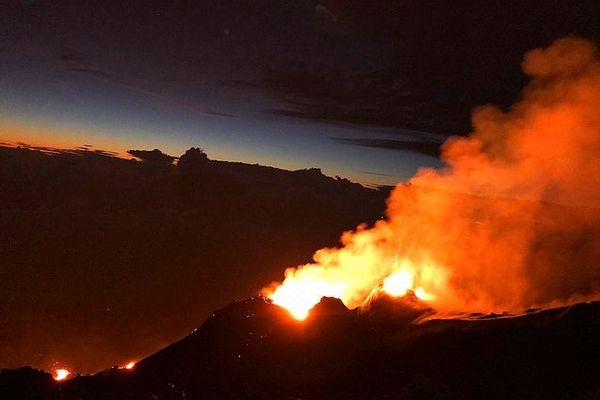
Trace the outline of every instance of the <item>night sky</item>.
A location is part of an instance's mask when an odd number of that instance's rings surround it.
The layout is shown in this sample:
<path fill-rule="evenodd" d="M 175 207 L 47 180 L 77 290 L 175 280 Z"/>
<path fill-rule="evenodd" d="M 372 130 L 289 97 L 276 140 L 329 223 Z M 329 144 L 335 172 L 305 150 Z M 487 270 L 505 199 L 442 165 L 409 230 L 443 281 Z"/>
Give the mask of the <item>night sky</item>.
<path fill-rule="evenodd" d="M 193 146 L 203 148 L 211 160 L 238 161 L 292 170 L 318 167 L 328 176 L 340 176 L 365 185 L 391 185 L 409 179 L 421 166 L 440 166 L 439 147 L 449 136 L 469 134 L 471 109 L 489 103 L 506 108 L 515 101 L 528 80 L 521 70 L 522 54 L 571 34 L 600 43 L 600 3 L 596 1 L 513 1 L 273 0 L 121 1 L 4 1 L 0 3 L 0 143 L 62 148 L 80 147 L 113 151 L 128 159 L 127 149 L 159 150 L 177 157 Z M 0 351 L 0 367 L 30 364 L 43 367 L 62 359 L 84 372 L 94 372 L 113 363 L 141 357 L 188 333 L 218 306 L 253 294 L 271 279 L 278 279 L 284 267 L 307 261 L 314 250 L 334 243 L 340 231 L 381 217 L 384 199 L 354 188 L 347 210 L 334 194 L 312 198 L 315 210 L 294 203 L 303 181 L 282 192 L 294 208 L 293 217 L 273 215 L 280 202 L 279 194 L 268 198 L 275 206 L 256 213 L 249 205 L 273 194 L 225 187 L 207 201 L 170 175 L 146 175 L 130 166 L 94 160 L 80 168 L 71 160 L 44 163 L 33 157 L 18 165 L 31 180 L 11 181 L 11 172 L 0 173 L 11 190 L 0 227 L 0 339 L 10 340 L 11 351 Z M 233 191 L 249 202 L 223 202 L 220 197 L 231 199 Z M 201 201 L 207 212 L 197 211 L 191 200 Z M 37 204 L 41 192 L 52 200 Z M 271 184 L 285 178 L 263 178 Z M 83 195 L 73 189 L 88 185 Z M 221 173 L 231 173 L 232 167 L 221 167 Z M 71 342 L 55 344 L 60 336 Z"/>
<path fill-rule="evenodd" d="M 65 147 L 87 144 L 122 153 L 131 148 L 157 148 L 177 156 L 192 146 L 202 146 L 212 158 L 272 165 L 288 169 L 319 167 L 328 175 L 339 175 L 365 183 L 391 184 L 410 177 L 419 165 L 436 165 L 437 145 L 449 134 L 468 134 L 470 110 L 478 104 L 511 104 L 525 81 L 519 66 L 523 52 L 569 34 L 596 39 L 599 33 L 597 1 L 555 2 L 551 8 L 544 2 L 521 1 L 490 4 L 455 2 L 382 1 L 375 3 L 367 1 L 224 1 L 180 1 L 157 4 L 150 2 L 57 2 L 29 1 L 4 3 L 0 17 L 0 132 L 4 141 Z"/>

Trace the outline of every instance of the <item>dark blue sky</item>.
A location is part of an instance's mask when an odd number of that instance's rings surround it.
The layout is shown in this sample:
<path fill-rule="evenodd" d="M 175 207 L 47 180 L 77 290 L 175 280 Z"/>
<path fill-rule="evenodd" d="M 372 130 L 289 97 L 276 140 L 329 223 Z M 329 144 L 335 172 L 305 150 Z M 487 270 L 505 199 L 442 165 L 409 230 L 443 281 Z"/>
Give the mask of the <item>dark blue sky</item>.
<path fill-rule="evenodd" d="M 319 167 L 328 175 L 340 175 L 364 183 L 391 184 L 409 178 L 419 166 L 441 165 L 436 157 L 439 145 L 448 135 L 468 133 L 470 108 L 480 103 L 511 104 L 525 80 L 518 68 L 524 50 L 546 45 L 557 37 L 572 34 L 596 38 L 598 16 L 594 2 L 566 2 L 550 11 L 534 1 L 482 6 L 475 2 L 425 6 L 417 2 L 383 1 L 375 7 L 369 1 L 314 1 L 226 0 L 161 4 L 130 2 L 8 2 L 0 14 L 0 137 L 3 141 L 62 146 L 89 145 L 122 153 L 131 148 L 159 149 L 177 156 L 192 146 L 202 146 L 212 158 L 257 163 L 291 169 Z"/>

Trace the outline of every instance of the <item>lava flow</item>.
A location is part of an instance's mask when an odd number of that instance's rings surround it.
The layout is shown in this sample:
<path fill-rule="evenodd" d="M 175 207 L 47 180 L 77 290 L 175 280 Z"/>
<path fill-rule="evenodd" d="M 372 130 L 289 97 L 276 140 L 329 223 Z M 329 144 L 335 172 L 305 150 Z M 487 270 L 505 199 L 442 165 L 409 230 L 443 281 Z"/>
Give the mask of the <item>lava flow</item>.
<path fill-rule="evenodd" d="M 315 253 L 313 263 L 286 270 L 284 281 L 264 289 L 263 293 L 298 319 L 305 319 L 311 308 L 324 296 L 340 298 L 347 307 L 358 307 L 378 284 L 391 296 L 400 296 L 410 291 L 437 311 L 504 311 L 519 312 L 529 307 L 561 304 L 598 297 L 600 289 L 600 186 L 598 180 L 600 165 L 600 59 L 593 43 L 579 38 L 564 38 L 556 41 L 546 49 L 536 49 L 526 53 L 521 67 L 532 78 L 520 100 L 507 111 L 491 106 L 477 108 L 472 115 L 473 132 L 467 136 L 451 137 L 442 147 L 443 169 L 421 169 L 407 184 L 398 184 L 388 200 L 387 217 L 368 229 L 365 225 L 342 235 L 340 248 L 324 248 Z"/>

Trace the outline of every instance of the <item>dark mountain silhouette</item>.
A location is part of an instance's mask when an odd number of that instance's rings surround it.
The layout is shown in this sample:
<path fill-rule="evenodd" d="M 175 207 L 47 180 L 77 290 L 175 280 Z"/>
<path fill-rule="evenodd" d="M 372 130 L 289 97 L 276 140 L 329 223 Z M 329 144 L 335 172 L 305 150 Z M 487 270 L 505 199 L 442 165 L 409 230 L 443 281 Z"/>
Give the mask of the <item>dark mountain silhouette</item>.
<path fill-rule="evenodd" d="M 157 149 L 151 151 L 145 150 L 128 150 L 127 153 L 135 157 L 148 164 L 159 166 L 168 166 L 172 164 L 176 157 L 171 156 L 164 153 Z"/>
<path fill-rule="evenodd" d="M 257 165 L 211 160 L 199 149 L 191 149 L 179 159 L 180 166 L 158 151 L 146 152 L 169 162 L 126 160 L 114 157 L 111 153 L 84 148 L 71 150 L 14 148 L 0 147 L 0 354 L 0 368 L 28 365 L 47 369 L 56 361 L 77 367 L 81 373 L 91 373 L 129 359 L 139 359 L 184 336 L 201 320 L 233 299 L 246 298 L 256 293 L 267 283 L 282 279 L 283 268 L 309 262 L 313 252 L 322 247 L 337 245 L 340 232 L 364 222 L 373 222 L 383 214 L 387 193 L 324 175 L 317 169 L 290 171 Z"/>
<path fill-rule="evenodd" d="M 410 295 L 400 299 L 378 296 L 363 310 L 348 310 L 339 300 L 324 298 L 303 322 L 295 321 L 281 308 L 260 297 L 233 303 L 214 314 L 188 336 L 139 362 L 133 370 L 111 369 L 92 376 L 81 376 L 61 384 L 49 383 L 38 391 L 38 398 L 85 399 L 317 399 L 505 399 L 509 398 L 572 399 L 596 399 L 600 394 L 600 367 L 597 362 L 600 356 L 597 340 L 600 334 L 600 301 L 528 313 L 517 317 L 489 315 L 463 319 L 432 319 L 419 323 L 414 322 L 428 311 Z M 44 373 L 33 374 L 30 370 L 3 371 L 0 377 L 0 389 L 11 398 L 34 398 L 20 395 L 20 391 L 31 396 L 31 391 L 21 384 L 24 380 L 39 381 Z M 397 302 L 395 312 L 372 317 L 378 302 L 384 302 L 384 308 L 390 309 L 390 302 Z M 398 324 L 399 309 L 413 316 Z"/>

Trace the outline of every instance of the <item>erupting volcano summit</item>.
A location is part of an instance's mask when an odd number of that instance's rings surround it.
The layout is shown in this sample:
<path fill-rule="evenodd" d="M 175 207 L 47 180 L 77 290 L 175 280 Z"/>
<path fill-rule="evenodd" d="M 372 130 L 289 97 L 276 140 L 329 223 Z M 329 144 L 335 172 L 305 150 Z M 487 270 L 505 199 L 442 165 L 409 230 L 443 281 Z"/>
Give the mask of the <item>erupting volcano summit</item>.
<path fill-rule="evenodd" d="M 441 169 L 423 169 L 406 184 L 398 184 L 388 200 L 387 218 L 370 227 L 363 225 L 341 237 L 341 247 L 321 249 L 315 253 L 313 263 L 286 270 L 284 282 L 266 287 L 263 293 L 301 320 L 323 296 L 336 297 L 349 307 L 358 307 L 378 284 L 391 295 L 403 295 L 408 289 L 439 311 L 504 312 L 522 312 L 528 308 L 597 298 L 600 285 L 599 261 L 600 257 L 600 186 L 598 182 L 600 138 L 600 60 L 597 49 L 591 42 L 576 38 L 559 39 L 547 48 L 530 51 L 524 57 L 522 70 L 533 78 L 520 99 L 508 112 L 491 106 L 480 107 L 473 114 L 474 131 L 468 136 L 451 138 L 443 146 L 442 158 L 447 165 Z"/>

